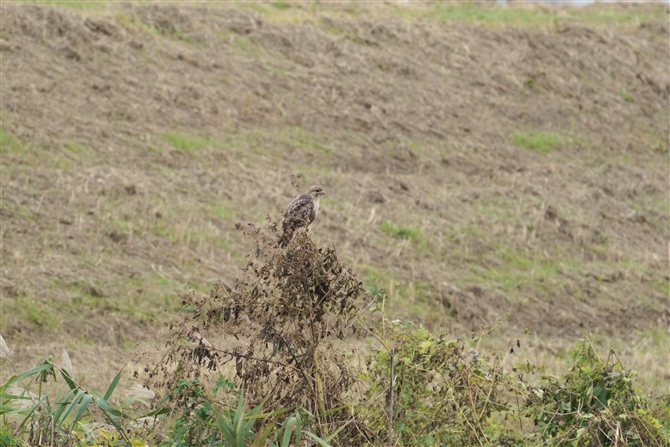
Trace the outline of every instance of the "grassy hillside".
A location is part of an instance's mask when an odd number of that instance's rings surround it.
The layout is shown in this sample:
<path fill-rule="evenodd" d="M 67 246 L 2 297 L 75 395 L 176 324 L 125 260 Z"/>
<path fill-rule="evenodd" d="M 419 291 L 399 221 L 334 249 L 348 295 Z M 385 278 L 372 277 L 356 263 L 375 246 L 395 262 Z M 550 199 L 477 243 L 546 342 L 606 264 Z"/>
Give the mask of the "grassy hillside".
<path fill-rule="evenodd" d="M 295 193 L 291 176 L 300 175 L 301 190 L 319 182 L 327 192 L 312 239 L 320 246 L 334 246 L 372 293 L 387 292 L 391 315 L 464 335 L 509 313 L 496 338 L 504 348 L 528 329 L 532 333 L 519 354 L 552 365 L 580 337 L 591 332 L 601 348 L 615 347 L 649 389 L 667 392 L 670 312 L 668 250 L 668 98 L 670 94 L 667 5 L 597 5 L 579 9 L 452 6 L 262 3 L 251 5 L 191 5 L 69 3 L 52 6 L 2 3 L 0 45 L 2 83 L 0 87 L 2 216 L 1 332 L 19 359 L 32 363 L 32 354 L 69 352 L 77 373 L 94 384 L 107 382 L 135 344 L 154 333 L 173 296 L 190 289 L 206 293 L 217 280 L 232 284 L 252 246 L 234 227 L 236 223 L 264 225 L 266 216 L 276 220 Z"/>

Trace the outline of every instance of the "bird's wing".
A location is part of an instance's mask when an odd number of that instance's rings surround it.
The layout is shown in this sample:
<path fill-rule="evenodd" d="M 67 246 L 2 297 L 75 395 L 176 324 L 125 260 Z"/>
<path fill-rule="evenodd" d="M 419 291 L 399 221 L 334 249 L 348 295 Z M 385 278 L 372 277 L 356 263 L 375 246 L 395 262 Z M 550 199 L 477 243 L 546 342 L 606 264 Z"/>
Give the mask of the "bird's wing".
<path fill-rule="evenodd" d="M 316 216 L 316 211 L 314 201 L 309 194 L 303 194 L 293 200 L 288 207 L 282 222 L 282 228 L 285 230 L 290 229 L 294 229 L 308 225 L 313 222 Z"/>

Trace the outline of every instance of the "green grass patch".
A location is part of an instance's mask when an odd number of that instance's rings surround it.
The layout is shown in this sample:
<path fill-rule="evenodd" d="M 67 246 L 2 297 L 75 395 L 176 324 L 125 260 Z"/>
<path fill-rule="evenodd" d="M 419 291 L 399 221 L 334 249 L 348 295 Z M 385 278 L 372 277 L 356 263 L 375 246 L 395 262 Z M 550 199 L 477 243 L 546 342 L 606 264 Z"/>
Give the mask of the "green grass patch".
<path fill-rule="evenodd" d="M 501 268 L 486 270 L 482 272 L 482 276 L 489 284 L 506 290 L 515 289 L 522 287 L 527 287 L 545 289 L 544 281 L 552 281 L 556 283 L 562 280 L 560 273 L 562 268 L 560 263 L 541 254 L 532 256 L 528 254 L 518 251 L 506 247 L 500 250 L 497 254 L 501 264 Z"/>
<path fill-rule="evenodd" d="M 317 151 L 329 154 L 334 154 L 335 152 L 333 146 L 327 143 L 324 144 L 320 138 L 312 132 L 299 126 L 289 126 L 291 127 L 276 129 L 270 133 L 270 138 L 275 142 L 294 147 L 305 151 L 312 152 Z"/>
<path fill-rule="evenodd" d="M 75 154 L 82 154 L 88 152 L 89 148 L 88 147 L 81 144 L 73 141 L 69 141 L 64 144 L 64 147 L 70 151 Z"/>
<path fill-rule="evenodd" d="M 647 146 L 652 152 L 665 155 L 670 155 L 670 151 L 668 151 L 667 140 L 667 136 L 665 139 L 664 137 L 648 133 L 643 136 L 647 142 Z"/>
<path fill-rule="evenodd" d="M 392 278 L 390 274 L 386 272 L 383 272 L 367 264 L 362 264 L 357 266 L 357 270 L 361 272 L 363 279 L 363 283 L 367 290 L 371 292 L 373 296 L 380 297 L 384 294 L 388 293 L 388 289 L 391 285 Z"/>
<path fill-rule="evenodd" d="M 625 101 L 630 103 L 634 102 L 634 97 L 626 91 L 627 90 L 623 88 L 619 90 L 618 95 L 621 98 Z"/>
<path fill-rule="evenodd" d="M 321 205 L 322 209 L 335 210 L 342 211 L 345 209 L 344 208 L 336 198 L 326 196 L 321 199 Z M 328 193 L 328 191 L 325 192 Z"/>
<path fill-rule="evenodd" d="M 255 58 L 261 57 L 262 53 L 262 48 L 258 41 L 251 37 L 236 35 L 235 34 L 233 42 L 234 46 L 241 51 Z"/>
<path fill-rule="evenodd" d="M 416 227 L 412 226 L 404 226 L 398 225 L 392 222 L 386 221 L 381 223 L 381 227 L 383 231 L 392 236 L 414 241 L 417 241 L 420 237 L 420 229 Z"/>
<path fill-rule="evenodd" d="M 230 220 L 233 218 L 233 214 L 228 208 L 221 204 L 216 204 L 211 207 L 211 214 L 222 219 L 226 220 Z"/>
<path fill-rule="evenodd" d="M 286 68 L 284 68 L 279 66 L 271 65 L 270 64 L 269 68 L 272 73 L 282 78 L 288 77 L 287 76 L 289 72 Z"/>
<path fill-rule="evenodd" d="M 516 145 L 531 151 L 543 154 L 547 154 L 565 145 L 567 141 L 563 135 L 557 132 L 530 129 L 516 132 L 512 135 L 512 142 Z"/>
<path fill-rule="evenodd" d="M 290 8 L 290 4 L 288 2 L 282 1 L 276 1 L 278 2 L 274 2 L 270 3 L 276 8 L 281 10 L 285 10 Z"/>
<path fill-rule="evenodd" d="M 6 311 L 6 317 L 11 318 L 18 318 L 19 321 L 26 321 L 37 327 L 49 332 L 55 331 L 58 325 L 57 313 L 52 311 L 51 307 L 48 302 L 43 302 L 35 296 L 24 296 L 20 295 L 15 298 L 13 313 L 9 310 L 12 308 L 8 305 L 5 307 Z M 5 319 L 5 315 L 3 315 L 3 320 Z"/>
<path fill-rule="evenodd" d="M 27 145 L 4 128 L 0 127 L 0 153 L 6 154 L 15 153 L 22 153 L 26 151 Z"/>
<path fill-rule="evenodd" d="M 196 150 L 218 146 L 217 142 L 206 136 L 191 136 L 185 135 L 175 132 L 169 132 L 164 135 L 164 138 L 168 141 L 177 149 L 191 153 Z"/>

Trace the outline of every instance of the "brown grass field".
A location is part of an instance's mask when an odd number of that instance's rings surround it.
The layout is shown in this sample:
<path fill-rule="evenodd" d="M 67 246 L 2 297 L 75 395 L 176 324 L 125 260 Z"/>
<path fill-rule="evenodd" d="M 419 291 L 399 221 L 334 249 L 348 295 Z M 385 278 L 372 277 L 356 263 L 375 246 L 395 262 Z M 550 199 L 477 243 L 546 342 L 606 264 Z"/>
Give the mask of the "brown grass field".
<path fill-rule="evenodd" d="M 388 291 L 390 316 L 444 329 L 462 338 L 508 314 L 493 336 L 490 348 L 508 350 L 517 338 L 523 342 L 513 361 L 529 359 L 551 371 L 565 361 L 575 341 L 590 334 L 603 353 L 614 348 L 628 367 L 638 370 L 640 387 L 654 394 L 670 391 L 669 214 L 669 61 L 667 5 L 595 5 L 583 8 L 356 2 L 167 4 L 74 2 L 41 4 L 2 2 L 0 41 L 1 71 L 1 307 L 0 330 L 20 368 L 32 365 L 39 354 L 58 356 L 67 349 L 80 382 L 101 389 L 134 354 L 138 343 L 150 344 L 165 314 L 175 308 L 170 298 L 190 289 L 206 294 L 216 281 L 231 283 L 245 263 L 251 244 L 234 229 L 235 223 L 266 225 L 266 216 L 276 219 L 295 194 L 291 176 L 300 175 L 303 189 L 318 182 L 327 191 L 312 239 L 320 246 L 334 246 L 371 292 Z"/>

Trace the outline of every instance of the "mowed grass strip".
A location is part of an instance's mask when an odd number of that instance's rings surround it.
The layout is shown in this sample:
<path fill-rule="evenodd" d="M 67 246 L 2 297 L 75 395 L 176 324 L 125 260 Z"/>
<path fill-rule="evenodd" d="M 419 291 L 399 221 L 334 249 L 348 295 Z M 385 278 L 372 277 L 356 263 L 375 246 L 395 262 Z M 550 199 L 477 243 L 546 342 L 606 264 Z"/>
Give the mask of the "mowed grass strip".
<path fill-rule="evenodd" d="M 254 2 L 228 2 L 182 3 L 180 7 L 197 8 L 201 7 L 216 8 L 216 7 L 250 9 L 262 15 L 265 21 L 277 23 L 302 23 L 313 21 L 324 27 L 329 27 L 318 19 L 320 15 L 327 14 L 332 17 L 354 19 L 372 15 L 382 18 L 391 17 L 406 20 L 423 20 L 460 23 L 473 23 L 494 27 L 513 26 L 537 28 L 575 23 L 588 25 L 603 26 L 614 24 L 632 26 L 637 26 L 642 22 L 657 21 L 668 14 L 665 7 L 659 4 L 636 5 L 624 8 L 613 5 L 592 4 L 579 8 L 563 5 L 553 5 L 549 6 L 530 4 L 519 5 L 499 4 L 437 2 L 430 4 L 410 3 L 410 2 L 388 5 L 360 2 L 347 2 L 345 6 L 326 2 L 318 3 L 256 1 Z M 17 0 L 17 3 L 81 10 L 91 14 L 101 14 L 111 9 L 109 2 L 93 1 L 21 0 Z M 247 47 L 248 39 L 241 38 L 241 45 Z M 136 1 L 131 3 L 141 6 L 144 2 Z"/>

